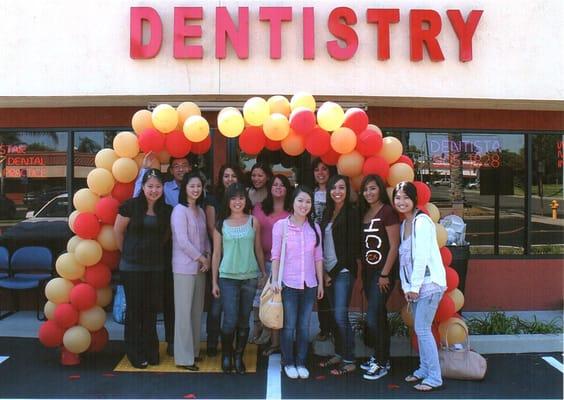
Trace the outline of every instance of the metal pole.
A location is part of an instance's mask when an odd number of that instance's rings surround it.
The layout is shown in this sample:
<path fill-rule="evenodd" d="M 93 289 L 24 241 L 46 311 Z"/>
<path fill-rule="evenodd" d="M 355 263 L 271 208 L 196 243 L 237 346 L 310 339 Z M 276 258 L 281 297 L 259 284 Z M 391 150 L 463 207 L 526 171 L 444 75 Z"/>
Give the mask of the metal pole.
<path fill-rule="evenodd" d="M 533 165 L 532 146 L 530 134 L 525 134 L 526 167 L 525 198 L 525 202 L 524 217 L 525 221 L 524 240 L 524 254 L 526 255 L 530 254 L 531 244 L 531 239 L 530 235 L 531 231 L 531 221 L 532 217 L 531 213 L 532 207 L 532 171 Z"/>
<path fill-rule="evenodd" d="M 75 131 L 70 131 L 72 132 L 68 132 L 67 149 L 66 177 L 66 190 L 68 194 L 68 199 L 67 212 L 68 214 L 72 213 L 73 209 L 73 204 L 72 200 L 73 196 L 74 165 L 74 139 Z"/>
<path fill-rule="evenodd" d="M 499 190 L 496 186 L 496 190 L 494 206 L 495 211 L 494 224 L 494 253 L 495 255 L 499 255 L 499 241 L 500 219 L 500 199 Z"/>

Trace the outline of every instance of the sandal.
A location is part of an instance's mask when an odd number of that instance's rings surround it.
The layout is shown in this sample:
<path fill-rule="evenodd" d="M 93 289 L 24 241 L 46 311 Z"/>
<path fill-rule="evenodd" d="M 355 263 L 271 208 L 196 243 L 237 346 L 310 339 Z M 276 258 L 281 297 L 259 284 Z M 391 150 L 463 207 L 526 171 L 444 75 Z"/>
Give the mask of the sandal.
<path fill-rule="evenodd" d="M 257 338 L 255 338 L 254 343 L 258 345 L 262 345 L 267 343 L 270 341 L 271 337 L 271 333 L 270 329 L 268 329 L 264 328 L 261 333 L 261 335 Z"/>
<path fill-rule="evenodd" d="M 323 332 L 319 332 L 315 338 L 316 341 L 324 341 L 328 340 L 328 335 L 327 335 Z"/>
<path fill-rule="evenodd" d="M 418 382 L 422 380 L 422 378 L 420 378 L 412 374 L 409 375 L 404 378 L 404 380 L 405 382 L 412 383 Z"/>
<path fill-rule="evenodd" d="M 272 345 L 263 351 L 263 356 L 269 356 L 276 353 L 280 353 L 280 346 Z"/>
<path fill-rule="evenodd" d="M 334 356 L 332 357 L 319 363 L 319 367 L 324 368 L 326 368 L 336 366 L 342 363 L 342 359 L 336 356 Z"/>
<path fill-rule="evenodd" d="M 438 391 L 444 389 L 444 385 L 436 386 L 431 386 L 427 384 L 423 383 L 421 383 L 414 386 L 412 387 L 416 390 L 420 392 L 431 392 Z"/>
<path fill-rule="evenodd" d="M 357 366 L 353 363 L 344 363 L 338 368 L 332 369 L 330 372 L 331 375 L 338 376 L 346 375 L 347 374 L 355 371 Z"/>

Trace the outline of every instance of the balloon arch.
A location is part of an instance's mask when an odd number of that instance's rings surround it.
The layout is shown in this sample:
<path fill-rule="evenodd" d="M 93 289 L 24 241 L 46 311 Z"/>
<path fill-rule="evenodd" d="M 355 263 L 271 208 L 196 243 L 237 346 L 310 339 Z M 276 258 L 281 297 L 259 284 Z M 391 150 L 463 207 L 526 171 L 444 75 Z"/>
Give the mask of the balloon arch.
<path fill-rule="evenodd" d="M 78 190 L 72 199 L 75 209 L 69 217 L 69 227 L 76 234 L 68 241 L 67 251 L 56 259 L 56 270 L 59 276 L 49 281 L 45 287 L 46 303 L 44 309 L 47 320 L 39 329 L 39 340 L 45 347 L 61 348 L 61 364 L 68 365 L 80 363 L 79 353 L 101 351 L 109 340 L 108 332 L 104 326 L 106 317 L 105 308 L 112 302 L 111 275 L 117 268 L 120 256 L 113 233 L 113 226 L 120 203 L 132 196 L 135 181 L 145 153 L 152 151 L 158 155 L 153 168 L 168 163 L 171 157 L 183 157 L 189 153 L 204 154 L 211 148 L 210 127 L 195 103 L 185 102 L 175 108 L 167 104 L 159 105 L 152 110 L 139 110 L 132 117 L 132 132 L 120 132 L 114 137 L 113 148 L 100 149 L 95 158 L 95 168 L 87 176 L 87 188 Z M 266 100 L 260 97 L 252 97 L 245 102 L 242 112 L 238 108 L 227 107 L 220 111 L 217 118 L 217 128 L 227 138 L 238 138 L 240 149 L 249 155 L 255 155 L 265 148 L 272 151 L 281 150 L 289 156 L 298 156 L 307 151 L 310 155 L 320 157 L 327 165 L 335 165 L 340 173 L 351 178 L 353 188 L 358 189 L 363 176 L 374 173 L 380 176 L 388 183 L 388 194 L 399 181 L 414 181 L 413 162 L 405 155 L 400 141 L 393 137 L 383 137 L 381 130 L 370 122 L 364 110 L 353 107 L 345 111 L 335 102 L 325 102 L 317 109 L 314 97 L 304 92 L 295 94 L 290 100 L 283 96 L 273 96 Z M 446 270 L 448 289 L 440 304 L 435 318 L 434 331 L 437 341 L 448 339 L 448 344 L 465 342 L 467 332 L 452 317 L 464 324 L 457 312 L 464 303 L 464 296 L 457 288 L 459 279 L 456 271 L 450 267 L 452 256 L 446 247 L 447 233 L 438 222 L 440 215 L 436 206 L 430 203 L 431 190 L 424 182 L 415 182 L 418 194 L 418 206 L 436 222 L 437 238 Z M 413 320 L 409 310 L 405 306 L 401 313 L 406 324 L 412 328 Z"/>

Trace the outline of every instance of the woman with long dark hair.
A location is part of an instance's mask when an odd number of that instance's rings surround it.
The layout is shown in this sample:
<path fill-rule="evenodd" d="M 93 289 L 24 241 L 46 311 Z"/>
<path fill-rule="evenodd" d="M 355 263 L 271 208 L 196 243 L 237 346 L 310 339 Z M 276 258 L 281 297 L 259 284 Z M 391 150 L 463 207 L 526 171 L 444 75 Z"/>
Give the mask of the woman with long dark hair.
<path fill-rule="evenodd" d="M 263 162 L 256 162 L 252 167 L 250 173 L 251 183 L 251 187 L 249 188 L 248 195 L 251 202 L 252 206 L 262 202 L 267 196 L 267 184 L 269 180 L 273 175 L 270 166 Z"/>
<path fill-rule="evenodd" d="M 164 254 L 164 246 L 170 235 L 170 221 L 171 207 L 165 204 L 163 196 L 163 178 L 159 170 L 151 169 L 146 171 L 142 179 L 142 189 L 138 196 L 123 203 L 120 207 L 114 226 L 114 231 L 118 248 L 121 252 L 119 268 L 122 281 L 124 286 L 127 306 L 126 312 L 124 336 L 127 357 L 135 368 L 146 368 L 148 364 L 155 365 L 159 363 L 159 347 L 156 326 L 157 310 L 162 293 L 162 277 L 165 265 Z"/>
<path fill-rule="evenodd" d="M 406 382 L 421 382 L 415 385 L 414 389 L 424 392 L 436 390 L 442 387 L 442 379 L 437 346 L 431 328 L 439 303 L 446 289 L 446 275 L 436 238 L 436 230 L 435 225 L 431 218 L 417 208 L 417 189 L 411 182 L 400 182 L 394 189 L 393 194 L 394 206 L 405 218 L 401 225 L 400 232 L 401 243 L 399 248 L 400 266 L 400 275 L 402 287 L 406 301 L 412 305 L 415 332 L 417 336 L 420 360 L 419 368 L 405 378 Z"/>
<path fill-rule="evenodd" d="M 309 341 L 309 325 L 315 299 L 322 298 L 324 294 L 323 283 L 323 261 L 320 229 L 313 219 L 313 192 L 305 186 L 299 186 L 295 189 L 292 199 L 292 212 L 290 217 L 278 221 L 273 225 L 272 242 L 272 277 L 273 287 L 276 292 L 282 290 L 284 317 L 281 339 L 282 361 L 286 375 L 291 379 L 308 379 L 309 373 L 306 364 Z M 282 276 L 282 287 L 277 286 L 282 248 L 284 237 L 286 241 L 285 258 Z M 294 334 L 296 343 L 294 352 Z"/>
<path fill-rule="evenodd" d="M 256 218 L 250 215 L 251 207 L 245 187 L 240 183 L 233 183 L 227 188 L 224 198 L 224 204 L 216 224 L 213 240 L 212 277 L 213 275 L 212 292 L 213 296 L 221 299 L 224 317 L 221 329 L 222 345 L 222 370 L 228 374 L 234 368 L 237 373 L 243 374 L 247 371 L 243 361 L 243 354 L 249 337 L 249 319 L 259 276 L 265 277 L 264 257 L 260 239 L 260 224 Z M 237 332 L 235 351 L 233 354 L 233 341 L 235 332 Z"/>
<path fill-rule="evenodd" d="M 354 336 L 348 313 L 353 288 L 360 260 L 359 247 L 359 216 L 356 207 L 349 201 L 350 193 L 350 185 L 348 177 L 340 175 L 334 175 L 328 180 L 326 205 L 321 223 L 321 230 L 323 237 L 323 249 L 325 286 L 335 322 L 335 355 L 321 363 L 321 367 L 337 367 L 331 370 L 331 374 L 338 375 L 350 373 L 356 369 L 354 353 Z"/>
<path fill-rule="evenodd" d="M 377 175 L 368 175 L 362 180 L 361 187 L 362 234 L 361 244 L 363 272 L 363 286 L 368 305 L 367 312 L 367 343 L 374 349 L 374 353 L 367 362 L 359 366 L 365 371 L 363 378 L 370 380 L 376 380 L 386 375 L 391 370 L 390 357 L 390 333 L 388 321 L 386 304 L 394 286 L 397 267 L 399 240 L 399 217 L 391 205 L 389 200 L 384 181 Z"/>

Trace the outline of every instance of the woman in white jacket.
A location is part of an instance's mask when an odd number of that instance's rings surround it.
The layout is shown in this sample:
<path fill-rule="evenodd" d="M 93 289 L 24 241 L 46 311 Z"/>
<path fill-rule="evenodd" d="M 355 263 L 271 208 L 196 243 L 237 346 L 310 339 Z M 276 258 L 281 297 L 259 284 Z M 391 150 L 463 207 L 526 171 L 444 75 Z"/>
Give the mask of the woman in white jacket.
<path fill-rule="evenodd" d="M 415 385 L 414 389 L 421 391 L 431 391 L 440 389 L 442 385 L 442 380 L 437 348 L 431 329 L 432 323 L 440 301 L 446 288 L 446 274 L 442 262 L 436 238 L 436 231 L 434 223 L 428 216 L 416 208 L 417 200 L 417 194 L 416 187 L 410 182 L 400 182 L 393 191 L 394 206 L 405 218 L 400 228 L 401 244 L 399 249 L 401 286 L 406 299 L 411 304 L 414 318 L 414 328 L 417 335 L 420 359 L 420 365 L 418 369 L 404 379 L 408 382 L 421 382 Z"/>

